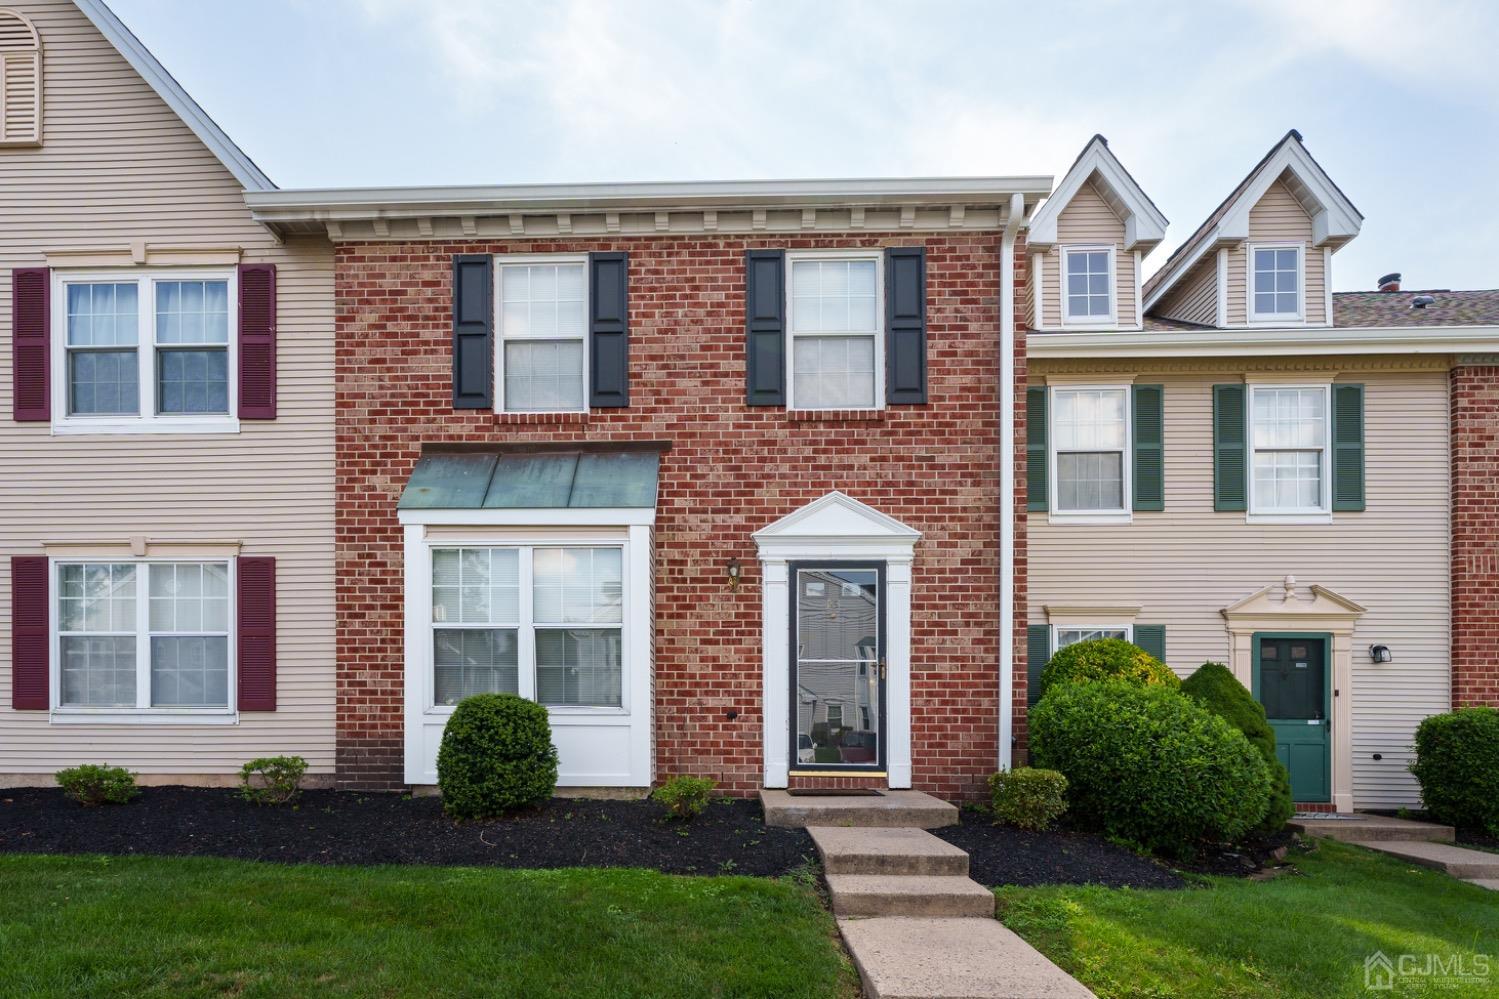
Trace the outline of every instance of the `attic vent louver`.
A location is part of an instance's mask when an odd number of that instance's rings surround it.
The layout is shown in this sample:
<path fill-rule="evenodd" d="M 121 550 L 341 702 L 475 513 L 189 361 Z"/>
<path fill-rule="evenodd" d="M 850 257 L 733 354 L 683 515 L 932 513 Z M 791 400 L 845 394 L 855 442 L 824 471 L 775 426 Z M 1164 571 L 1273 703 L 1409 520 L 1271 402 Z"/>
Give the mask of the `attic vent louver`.
<path fill-rule="evenodd" d="M 37 145 L 41 143 L 42 103 L 41 49 L 38 33 L 28 20 L 13 11 L 0 10 L 0 146 L 24 146 Z"/>
<path fill-rule="evenodd" d="M 1418 295 L 1413 298 L 1411 304 L 1411 309 L 1424 309 L 1436 303 L 1436 297 L 1432 295 Z"/>

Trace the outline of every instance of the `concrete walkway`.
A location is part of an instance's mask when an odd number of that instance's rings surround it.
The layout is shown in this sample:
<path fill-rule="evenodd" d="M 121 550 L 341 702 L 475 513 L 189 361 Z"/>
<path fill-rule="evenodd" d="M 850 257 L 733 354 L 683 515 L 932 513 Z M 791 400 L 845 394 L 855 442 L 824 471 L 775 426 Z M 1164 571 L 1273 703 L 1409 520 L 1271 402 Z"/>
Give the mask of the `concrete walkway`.
<path fill-rule="evenodd" d="M 1091 999 L 1093 994 L 994 918 L 995 898 L 991 891 L 968 878 L 968 854 L 924 830 L 957 823 L 957 808 L 921 792 L 900 791 L 874 796 L 797 797 L 769 789 L 762 792 L 767 824 L 805 826 L 821 856 L 834 915 L 870 999 Z"/>
<path fill-rule="evenodd" d="M 1490 890 L 1499 890 L 1499 854 L 1456 846 L 1454 830 L 1447 825 L 1356 813 L 1350 816 L 1321 818 L 1300 815 L 1290 823 L 1291 827 L 1305 834 L 1348 842 L 1420 865 L 1440 870 L 1454 877 Z"/>

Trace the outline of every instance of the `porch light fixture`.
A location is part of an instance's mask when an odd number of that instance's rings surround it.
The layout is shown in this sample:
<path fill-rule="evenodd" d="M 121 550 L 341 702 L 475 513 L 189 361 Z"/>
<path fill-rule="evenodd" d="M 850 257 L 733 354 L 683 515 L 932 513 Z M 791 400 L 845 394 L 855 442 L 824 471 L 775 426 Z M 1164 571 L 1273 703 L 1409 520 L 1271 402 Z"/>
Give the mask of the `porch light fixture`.
<path fill-rule="evenodd" d="M 741 576 L 741 562 L 736 558 L 732 558 L 727 563 L 726 570 L 729 586 L 731 590 L 736 590 L 740 582 Z"/>
<path fill-rule="evenodd" d="M 1393 661 L 1392 652 L 1388 646 L 1381 644 L 1370 645 L 1369 651 L 1370 661 L 1376 664 L 1385 664 Z"/>

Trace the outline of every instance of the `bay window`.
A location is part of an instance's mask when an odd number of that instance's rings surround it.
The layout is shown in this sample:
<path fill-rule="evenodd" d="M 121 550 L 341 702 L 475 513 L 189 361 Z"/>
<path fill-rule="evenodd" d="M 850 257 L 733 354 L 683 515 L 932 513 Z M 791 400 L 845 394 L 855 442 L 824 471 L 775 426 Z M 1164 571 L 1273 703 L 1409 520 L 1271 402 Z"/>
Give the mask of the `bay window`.
<path fill-rule="evenodd" d="M 790 272 L 788 318 L 791 382 L 788 406 L 798 409 L 877 409 L 883 406 L 884 368 L 880 280 L 881 254 L 877 253 L 787 255 Z"/>
<path fill-rule="evenodd" d="M 1320 514 L 1329 510 L 1328 451 L 1329 387 L 1320 386 L 1251 386 L 1250 408 L 1252 451 L 1250 483 L 1250 512 L 1276 514 Z"/>
<path fill-rule="evenodd" d="M 1129 388 L 1121 386 L 1102 387 L 1057 387 L 1052 390 L 1053 431 L 1052 438 L 1054 480 L 1055 512 L 1062 514 L 1127 514 L 1129 429 L 1128 410 Z"/>

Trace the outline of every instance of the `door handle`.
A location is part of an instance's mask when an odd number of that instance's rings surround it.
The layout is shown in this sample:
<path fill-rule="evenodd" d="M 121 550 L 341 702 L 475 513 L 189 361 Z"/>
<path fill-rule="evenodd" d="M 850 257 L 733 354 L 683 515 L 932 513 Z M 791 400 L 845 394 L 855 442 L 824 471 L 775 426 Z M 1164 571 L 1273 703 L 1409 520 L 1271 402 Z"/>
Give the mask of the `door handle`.
<path fill-rule="evenodd" d="M 882 657 L 879 661 L 879 676 L 882 681 L 886 680 L 887 672 L 887 666 L 885 658 Z"/>

